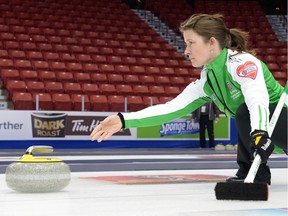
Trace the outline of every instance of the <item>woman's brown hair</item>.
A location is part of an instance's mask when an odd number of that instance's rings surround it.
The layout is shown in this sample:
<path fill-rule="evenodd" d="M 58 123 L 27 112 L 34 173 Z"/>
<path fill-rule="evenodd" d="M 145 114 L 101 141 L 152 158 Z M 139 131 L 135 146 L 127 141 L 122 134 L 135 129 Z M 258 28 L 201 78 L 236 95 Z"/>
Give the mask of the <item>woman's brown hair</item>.
<path fill-rule="evenodd" d="M 254 54 L 254 50 L 248 50 L 248 41 L 249 33 L 236 28 L 231 29 L 227 28 L 223 20 L 223 15 L 219 14 L 209 15 L 211 14 L 194 14 L 180 25 L 180 32 L 182 33 L 187 30 L 192 30 L 201 36 L 207 41 L 212 37 L 217 39 L 222 49 L 225 47 L 240 52 L 244 51 L 249 53 Z"/>

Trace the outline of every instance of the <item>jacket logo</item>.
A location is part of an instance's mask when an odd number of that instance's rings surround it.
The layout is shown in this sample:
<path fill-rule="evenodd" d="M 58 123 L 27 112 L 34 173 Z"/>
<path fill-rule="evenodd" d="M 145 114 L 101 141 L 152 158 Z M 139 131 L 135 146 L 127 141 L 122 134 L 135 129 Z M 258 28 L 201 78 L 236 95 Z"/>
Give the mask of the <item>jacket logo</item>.
<path fill-rule="evenodd" d="M 250 61 L 248 61 L 243 64 L 239 66 L 238 65 L 237 71 L 237 75 L 241 77 L 245 77 L 250 78 L 254 80 L 255 79 L 257 75 L 258 69 L 255 63 Z"/>

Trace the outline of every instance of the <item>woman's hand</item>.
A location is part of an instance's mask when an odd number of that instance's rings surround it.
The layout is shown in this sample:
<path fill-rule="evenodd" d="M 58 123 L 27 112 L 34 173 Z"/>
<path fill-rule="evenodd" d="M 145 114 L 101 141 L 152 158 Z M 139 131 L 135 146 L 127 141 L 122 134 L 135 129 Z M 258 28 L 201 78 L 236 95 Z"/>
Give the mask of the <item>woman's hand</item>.
<path fill-rule="evenodd" d="M 99 123 L 100 124 L 96 127 L 94 129 L 90 135 L 91 140 L 93 141 L 97 139 L 98 142 L 100 142 L 103 140 L 105 140 L 112 136 L 113 134 L 119 131 L 122 127 L 122 123 L 120 117 L 117 115 L 112 115 L 110 116 L 109 116 Z"/>

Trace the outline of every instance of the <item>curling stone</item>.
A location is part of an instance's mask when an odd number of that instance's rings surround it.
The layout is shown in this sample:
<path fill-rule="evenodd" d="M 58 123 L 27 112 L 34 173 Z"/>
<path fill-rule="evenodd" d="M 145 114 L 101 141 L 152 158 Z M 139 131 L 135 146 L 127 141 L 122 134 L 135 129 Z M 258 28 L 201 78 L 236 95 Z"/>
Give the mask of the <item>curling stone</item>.
<path fill-rule="evenodd" d="M 69 183 L 71 178 L 69 166 L 61 160 L 57 158 L 39 158 L 33 157 L 32 153 L 36 152 L 41 153 L 46 153 L 53 152 L 53 147 L 49 146 L 32 146 L 27 149 L 25 154 L 22 157 L 11 164 L 6 168 L 6 182 L 8 187 L 16 191 L 21 192 L 31 193 L 46 192 L 55 192 L 60 190 L 66 187 Z"/>

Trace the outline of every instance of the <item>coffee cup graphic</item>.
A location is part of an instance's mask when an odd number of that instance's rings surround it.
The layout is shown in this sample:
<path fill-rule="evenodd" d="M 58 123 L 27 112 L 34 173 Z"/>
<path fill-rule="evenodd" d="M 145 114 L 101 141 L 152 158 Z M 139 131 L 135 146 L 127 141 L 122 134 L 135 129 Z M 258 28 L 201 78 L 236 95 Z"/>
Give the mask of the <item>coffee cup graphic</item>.
<path fill-rule="evenodd" d="M 31 116 L 33 137 L 37 137 L 48 138 L 46 137 L 52 138 L 65 137 L 65 125 L 67 113 L 32 113 Z"/>

